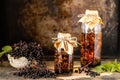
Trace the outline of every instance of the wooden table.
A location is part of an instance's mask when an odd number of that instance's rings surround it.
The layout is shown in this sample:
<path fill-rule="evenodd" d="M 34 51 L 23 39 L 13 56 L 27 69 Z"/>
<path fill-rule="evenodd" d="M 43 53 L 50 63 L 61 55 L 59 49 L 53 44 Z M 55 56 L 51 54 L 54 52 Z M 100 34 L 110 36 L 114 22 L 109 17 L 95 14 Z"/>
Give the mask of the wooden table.
<path fill-rule="evenodd" d="M 63 76 L 59 76 L 56 78 L 44 78 L 34 79 L 37 80 L 120 80 L 120 73 L 104 73 L 99 76 L 95 77 L 86 76 L 84 73 L 78 74 L 80 73 L 74 73 L 70 76 L 65 75 Z M 7 62 L 2 62 L 4 63 L 0 64 L 0 80 L 35 80 L 33 79 L 26 79 L 22 77 L 15 76 L 14 77 L 13 72 L 17 70 L 15 69 L 8 64 Z M 48 67 L 49 68 L 53 68 L 54 64 L 54 62 L 52 61 L 46 61 L 46 63 Z M 74 61 L 74 67 L 79 67 L 80 66 L 80 62 L 78 61 Z M 102 61 L 102 63 L 106 63 L 108 61 Z"/>

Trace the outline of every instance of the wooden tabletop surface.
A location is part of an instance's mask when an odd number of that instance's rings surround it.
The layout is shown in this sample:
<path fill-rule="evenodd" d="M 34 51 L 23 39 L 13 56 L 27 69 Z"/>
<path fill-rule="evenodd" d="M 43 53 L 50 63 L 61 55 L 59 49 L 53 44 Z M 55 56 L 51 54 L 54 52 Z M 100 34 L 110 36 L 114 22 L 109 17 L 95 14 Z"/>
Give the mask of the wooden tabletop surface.
<path fill-rule="evenodd" d="M 116 73 L 103 73 L 99 76 L 95 77 L 86 76 L 86 74 L 82 73 L 81 74 L 77 73 L 72 72 L 74 73 L 73 74 L 69 76 L 67 75 L 63 75 L 59 76 L 56 78 L 45 78 L 33 79 L 36 80 L 120 80 L 120 73 L 114 72 Z M 13 74 L 16 70 L 16 69 L 10 66 L 8 62 L 2 62 L 4 63 L 0 64 L 0 80 L 34 80 L 32 79 L 26 78 L 26 79 L 22 77 L 14 76 Z M 54 63 L 54 61 L 46 61 L 46 63 L 48 67 L 49 68 L 53 69 Z M 78 61 L 74 61 L 74 67 L 79 67 L 80 66 L 80 62 Z M 101 62 L 104 63 L 108 62 L 108 60 L 104 60 L 104 61 Z"/>

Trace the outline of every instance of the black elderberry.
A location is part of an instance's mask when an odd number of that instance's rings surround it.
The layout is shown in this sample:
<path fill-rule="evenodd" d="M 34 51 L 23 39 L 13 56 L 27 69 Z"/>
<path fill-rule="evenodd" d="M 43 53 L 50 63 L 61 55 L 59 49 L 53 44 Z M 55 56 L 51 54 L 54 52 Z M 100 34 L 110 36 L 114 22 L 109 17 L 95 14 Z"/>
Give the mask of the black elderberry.
<path fill-rule="evenodd" d="M 78 73 L 78 70 L 75 70 L 75 73 Z"/>
<path fill-rule="evenodd" d="M 19 71 L 14 73 L 13 75 L 25 77 L 23 78 L 31 78 L 33 79 L 45 77 L 46 79 L 46 77 L 51 78 L 55 78 L 57 75 L 53 72 L 48 69 L 47 69 L 46 65 L 43 61 L 44 55 L 41 45 L 35 42 L 26 43 L 25 41 L 21 41 L 17 43 L 16 43 L 11 47 L 13 47 L 13 51 L 11 52 L 11 56 L 15 57 L 13 58 L 25 57 L 30 61 L 35 60 L 37 61 L 39 66 L 35 65 L 37 67 L 30 66 L 29 64 L 29 66 L 19 70 Z"/>
<path fill-rule="evenodd" d="M 100 74 L 91 70 L 89 67 L 80 67 L 82 68 L 78 68 L 79 72 L 80 73 L 84 71 L 86 74 L 87 75 L 88 75 L 92 77 L 100 76 Z"/>
<path fill-rule="evenodd" d="M 51 71 L 46 68 L 42 69 L 44 68 L 37 68 L 28 67 L 24 68 L 25 69 L 18 71 L 20 72 L 13 73 L 18 76 L 22 76 L 26 78 L 32 78 L 33 79 L 45 77 L 43 78 L 55 78 L 56 76 L 56 74 L 55 73 Z"/>
<path fill-rule="evenodd" d="M 26 57 L 29 61 L 32 61 L 34 59 L 38 61 L 39 63 L 43 61 L 44 54 L 42 50 L 42 47 L 40 46 L 41 45 L 35 42 L 26 43 L 25 41 L 21 41 L 17 43 L 16 43 L 11 47 L 13 47 L 13 51 L 11 52 L 11 56 L 15 57 L 16 58 L 22 57 L 22 56 Z"/>

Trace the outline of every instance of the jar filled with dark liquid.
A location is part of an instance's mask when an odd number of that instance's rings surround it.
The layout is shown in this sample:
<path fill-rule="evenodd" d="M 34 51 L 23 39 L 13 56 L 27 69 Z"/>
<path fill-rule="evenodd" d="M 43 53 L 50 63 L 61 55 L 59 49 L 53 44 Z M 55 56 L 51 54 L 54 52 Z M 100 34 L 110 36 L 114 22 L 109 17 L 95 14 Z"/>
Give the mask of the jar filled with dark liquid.
<path fill-rule="evenodd" d="M 57 51 L 57 49 L 54 55 L 54 67 L 55 73 L 59 74 L 64 73 L 72 73 L 73 71 L 73 54 L 69 54 L 64 51 L 64 49 L 59 50 L 61 51 Z"/>
<path fill-rule="evenodd" d="M 101 25 L 100 24 L 96 24 L 92 29 L 88 27 L 90 26 L 86 25 L 88 24 L 82 23 L 81 29 L 80 40 L 81 46 L 81 50 L 80 48 L 81 52 L 80 58 L 81 66 L 89 65 L 87 66 L 92 67 L 102 64 L 101 63 L 101 55 L 102 41 L 102 34 Z"/>

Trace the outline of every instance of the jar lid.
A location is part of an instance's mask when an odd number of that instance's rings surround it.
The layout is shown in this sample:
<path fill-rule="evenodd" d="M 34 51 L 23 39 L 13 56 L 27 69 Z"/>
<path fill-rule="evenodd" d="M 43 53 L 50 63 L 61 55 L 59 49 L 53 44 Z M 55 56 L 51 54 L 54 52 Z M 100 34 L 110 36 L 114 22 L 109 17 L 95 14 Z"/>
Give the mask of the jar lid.
<path fill-rule="evenodd" d="M 102 24 L 103 23 L 101 18 L 100 18 L 97 10 L 86 10 L 85 14 L 84 15 L 78 22 L 86 23 L 89 27 L 91 29 L 93 29 L 94 28 L 96 24 Z"/>
<path fill-rule="evenodd" d="M 57 38 L 53 38 L 53 40 L 55 40 L 54 46 L 58 51 L 62 49 L 64 49 L 65 52 L 69 54 L 73 54 L 73 47 L 77 47 L 77 38 L 75 37 L 71 37 L 71 34 L 69 33 L 58 33 L 58 34 Z"/>

